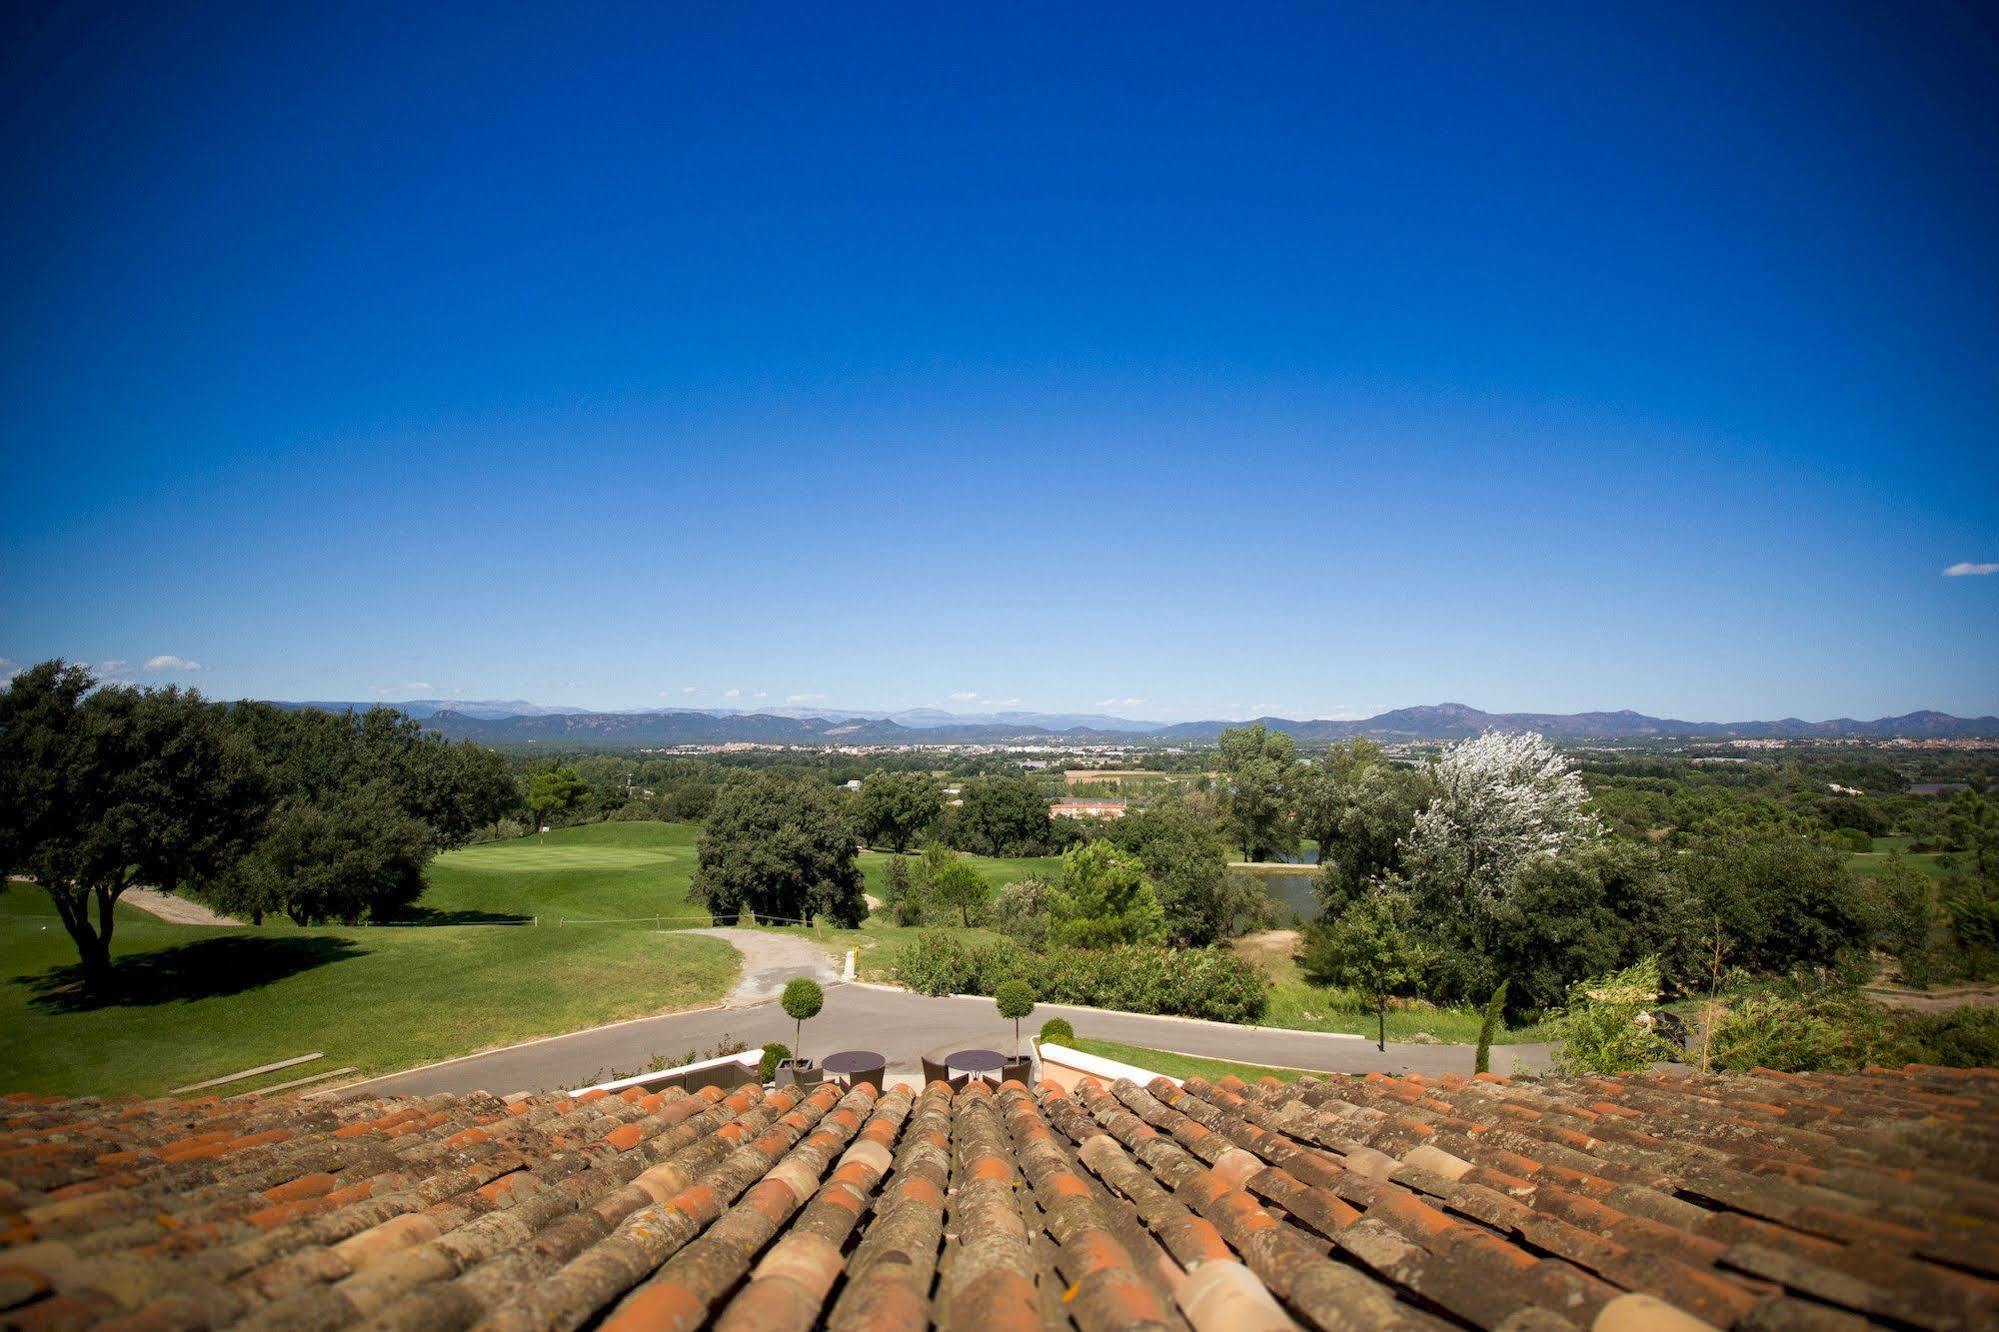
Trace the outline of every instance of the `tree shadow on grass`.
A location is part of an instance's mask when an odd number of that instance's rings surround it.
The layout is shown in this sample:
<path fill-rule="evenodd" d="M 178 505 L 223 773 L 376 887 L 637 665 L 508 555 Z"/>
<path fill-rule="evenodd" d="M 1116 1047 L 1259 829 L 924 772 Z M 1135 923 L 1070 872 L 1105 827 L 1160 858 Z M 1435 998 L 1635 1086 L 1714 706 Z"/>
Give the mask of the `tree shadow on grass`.
<path fill-rule="evenodd" d="M 30 1006 L 47 1013 L 74 1012 L 113 1007 L 140 1007 L 236 995 L 325 965 L 364 955 L 369 951 L 345 937 L 314 935 L 270 938 L 218 937 L 115 958 L 108 986 L 102 992 L 86 993 L 79 964 L 57 966 L 39 974 L 15 977 L 32 992 Z"/>
<path fill-rule="evenodd" d="M 386 925 L 529 925 L 532 919 L 528 915 L 512 913 L 496 913 L 473 909 L 445 910 L 422 906 L 412 906 L 403 910 L 399 915 L 382 923 Z"/>

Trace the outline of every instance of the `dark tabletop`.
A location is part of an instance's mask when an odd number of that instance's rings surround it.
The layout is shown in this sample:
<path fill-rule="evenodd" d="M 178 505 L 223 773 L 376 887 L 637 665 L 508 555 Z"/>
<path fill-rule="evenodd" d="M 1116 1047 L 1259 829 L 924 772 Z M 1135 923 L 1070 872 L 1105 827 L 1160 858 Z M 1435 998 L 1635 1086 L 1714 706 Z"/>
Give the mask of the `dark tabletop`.
<path fill-rule="evenodd" d="M 874 1051 L 852 1050 L 838 1052 L 827 1057 L 821 1065 L 825 1072 L 837 1074 L 853 1074 L 885 1068 L 885 1059 L 883 1055 Z"/>
<path fill-rule="evenodd" d="M 968 1049 L 952 1052 L 944 1062 L 948 1068 L 972 1072 L 987 1072 L 1000 1070 L 1006 1062 L 1003 1056 L 994 1051 L 985 1049 Z"/>

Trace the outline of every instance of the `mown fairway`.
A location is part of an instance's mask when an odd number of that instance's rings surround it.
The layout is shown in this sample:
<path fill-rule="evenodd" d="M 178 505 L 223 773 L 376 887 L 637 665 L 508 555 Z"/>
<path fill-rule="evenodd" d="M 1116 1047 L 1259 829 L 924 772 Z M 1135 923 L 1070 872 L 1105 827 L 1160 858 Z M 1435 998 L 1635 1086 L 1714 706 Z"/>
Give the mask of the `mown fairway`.
<path fill-rule="evenodd" d="M 81 1006 L 71 987 L 76 950 L 40 890 L 16 883 L 0 897 L 0 1087 L 70 1094 L 153 1093 L 296 1055 L 324 1050 L 325 1060 L 219 1089 L 221 1095 L 344 1065 L 375 1074 L 547 1034 L 715 1001 L 738 974 L 737 954 L 723 943 L 699 937 L 669 937 L 648 930 L 466 926 L 301 929 L 282 924 L 236 929 L 171 926 L 126 908 L 113 941 L 123 992 L 103 1006 Z"/>
<path fill-rule="evenodd" d="M 1849 867 L 1856 873 L 1864 876 L 1879 875 L 1898 859 L 1919 874 L 1934 878 L 1942 878 L 1947 870 L 1942 861 L 1953 858 L 1947 853 L 1928 852 L 1914 853 L 1906 851 L 1913 839 L 1906 837 L 1878 837 L 1873 839 L 1874 851 L 1853 853 L 1848 858 Z M 1962 860 L 1968 858 L 1960 854 L 1956 859 Z"/>
<path fill-rule="evenodd" d="M 1038 877 L 1052 884 L 1060 884 L 1064 864 L 1060 856 L 1009 859 L 964 855 L 960 858 L 968 863 L 995 889 L 1031 877 Z M 863 850 L 857 859 L 865 878 L 865 890 L 880 899 L 886 865 L 895 857 L 889 853 Z M 922 857 L 912 853 L 903 857 L 914 870 Z"/>
<path fill-rule="evenodd" d="M 300 929 L 278 919 L 257 929 L 171 926 L 135 909 L 121 908 L 114 946 L 124 991 L 111 1003 L 85 1006 L 74 992 L 75 949 L 41 890 L 18 882 L 0 890 L 0 1092 L 148 1094 L 308 1052 L 325 1051 L 324 1060 L 217 1089 L 223 1095 L 347 1065 L 375 1074 L 544 1035 L 720 1000 L 739 972 L 738 954 L 719 941 L 657 933 L 652 917 L 679 917 L 681 927 L 708 923 L 685 899 L 696 865 L 696 827 L 653 823 L 610 823 L 469 848 L 436 858 L 420 908 L 430 925 Z M 1060 860 L 974 860 L 986 878 L 998 884 L 1034 873 L 1058 877 Z M 861 860 L 873 888 L 888 857 L 868 852 Z M 541 925 L 477 923 L 538 918 Z M 830 944 L 850 932 L 822 931 Z"/>
<path fill-rule="evenodd" d="M 437 857 L 431 868 L 422 908 L 445 915 L 541 917 L 545 926 L 557 920 L 649 919 L 655 916 L 699 917 L 677 921 L 681 925 L 708 925 L 706 914 L 687 905 L 686 894 L 696 868 L 697 827 L 689 825 L 633 822 L 587 825 L 502 843 L 483 844 Z"/>

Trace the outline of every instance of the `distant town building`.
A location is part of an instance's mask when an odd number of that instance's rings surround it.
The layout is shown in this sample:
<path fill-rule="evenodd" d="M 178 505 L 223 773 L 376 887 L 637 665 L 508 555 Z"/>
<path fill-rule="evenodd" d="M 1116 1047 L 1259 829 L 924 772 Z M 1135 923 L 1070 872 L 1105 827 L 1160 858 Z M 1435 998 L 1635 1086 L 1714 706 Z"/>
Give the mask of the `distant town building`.
<path fill-rule="evenodd" d="M 852 792 L 860 792 L 863 782 L 859 779 L 851 779 L 843 784 L 843 789 Z"/>
<path fill-rule="evenodd" d="M 1861 796 L 1865 794 L 1863 789 L 1843 785 L 1836 783 L 1828 783 L 1828 790 L 1833 794 L 1842 795 Z"/>
<path fill-rule="evenodd" d="M 1050 817 L 1107 820 L 1120 819 L 1125 816 L 1126 807 L 1124 801 L 1107 799 L 1069 799 L 1053 802 L 1050 806 Z"/>

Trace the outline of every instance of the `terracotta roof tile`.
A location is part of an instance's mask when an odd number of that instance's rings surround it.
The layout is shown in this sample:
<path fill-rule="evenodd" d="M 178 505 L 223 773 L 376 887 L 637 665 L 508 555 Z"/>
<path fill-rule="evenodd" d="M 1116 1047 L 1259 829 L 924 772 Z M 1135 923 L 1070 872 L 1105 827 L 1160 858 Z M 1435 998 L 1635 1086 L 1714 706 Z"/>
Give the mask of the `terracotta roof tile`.
<path fill-rule="evenodd" d="M 428 1097 L 394 1101 L 276 1098 L 130 1102 L 9 1097 L 0 1111 L 0 1325 L 22 1327 L 496 1329 L 720 1327 L 730 1331 L 1060 1326 L 1082 1329 L 1474 1326 L 1535 1329 L 1954 1327 L 1999 1326 L 1999 1076 L 1919 1067 L 1854 1075 L 1352 1078 L 1135 1084 L 872 1091 L 637 1092 L 581 1098 Z"/>

